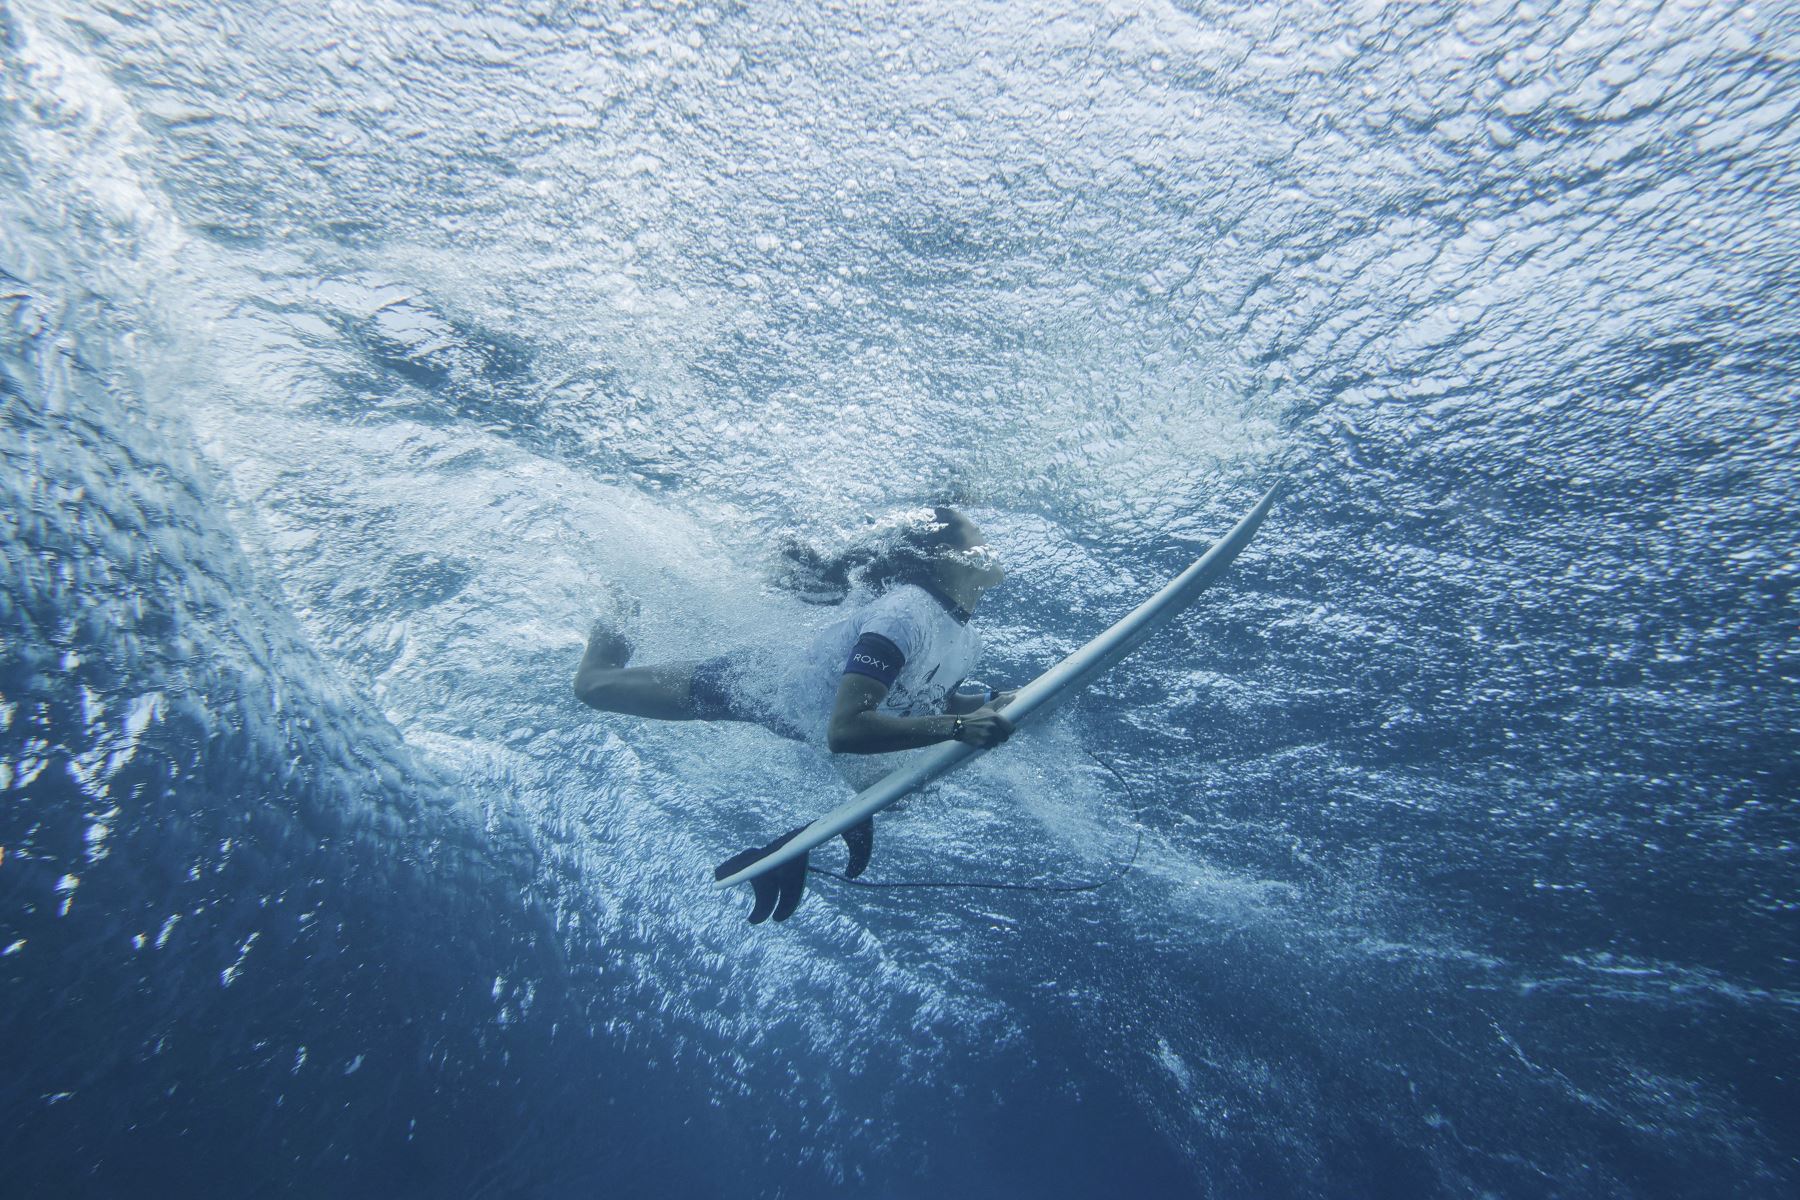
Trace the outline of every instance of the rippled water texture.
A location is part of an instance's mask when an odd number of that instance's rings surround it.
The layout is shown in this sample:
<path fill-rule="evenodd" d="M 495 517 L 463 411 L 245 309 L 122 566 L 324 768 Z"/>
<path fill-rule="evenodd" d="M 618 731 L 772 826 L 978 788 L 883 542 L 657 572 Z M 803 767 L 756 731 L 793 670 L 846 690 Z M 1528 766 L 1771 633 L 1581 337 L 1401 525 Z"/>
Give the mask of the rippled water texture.
<path fill-rule="evenodd" d="M 1799 25 L 1781 5 L 989 5 L 161 4 L 0 2 L 0 1047 L 0 1163 L 19 1194 L 505 1196 L 1792 1195 L 1800 1183 L 1795 892 L 1800 278 Z M 842 540 L 891 507 L 952 496 L 988 528 L 1012 575 L 982 609 L 992 682 L 1020 682 L 1109 623 L 1218 535 L 1278 473 L 1291 485 L 1254 546 L 1197 609 L 1074 707 L 884 819 L 872 878 L 1097 879 L 1144 841 L 1126 880 L 1085 896 L 817 889 L 793 922 L 750 929 L 744 900 L 704 886 L 712 862 L 837 803 L 844 785 L 810 750 L 747 727 L 651 726 L 582 710 L 567 683 L 593 614 L 638 605 L 643 657 L 701 656 L 828 618 L 769 584 L 782 539 Z"/>

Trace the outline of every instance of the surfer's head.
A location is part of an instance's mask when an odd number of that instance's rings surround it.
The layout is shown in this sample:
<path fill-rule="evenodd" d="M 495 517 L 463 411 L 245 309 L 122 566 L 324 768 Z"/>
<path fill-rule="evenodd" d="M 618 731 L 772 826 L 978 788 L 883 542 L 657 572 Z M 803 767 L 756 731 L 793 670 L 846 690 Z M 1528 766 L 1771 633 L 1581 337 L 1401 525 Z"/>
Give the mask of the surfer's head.
<path fill-rule="evenodd" d="M 921 546 L 940 582 L 948 585 L 973 587 L 983 591 L 1000 583 L 1006 577 L 997 555 L 987 543 L 979 527 L 965 515 L 947 506 L 933 507 Z"/>
<path fill-rule="evenodd" d="M 963 609 L 972 609 L 983 592 L 999 583 L 1005 574 L 977 525 L 965 515 L 952 508 L 940 505 L 904 513 L 896 524 L 888 548 L 875 559 L 863 576 L 878 592 L 904 582 L 947 596 Z"/>
<path fill-rule="evenodd" d="M 957 603 L 970 608 L 982 592 L 1000 583 L 1005 574 L 978 526 L 964 514 L 946 504 L 906 510 L 879 523 L 871 534 L 839 555 L 827 556 L 803 544 L 791 542 L 783 549 L 789 565 L 786 574 L 788 583 L 810 601 L 835 604 L 843 599 L 857 582 L 879 592 L 906 582 L 957 597 Z"/>

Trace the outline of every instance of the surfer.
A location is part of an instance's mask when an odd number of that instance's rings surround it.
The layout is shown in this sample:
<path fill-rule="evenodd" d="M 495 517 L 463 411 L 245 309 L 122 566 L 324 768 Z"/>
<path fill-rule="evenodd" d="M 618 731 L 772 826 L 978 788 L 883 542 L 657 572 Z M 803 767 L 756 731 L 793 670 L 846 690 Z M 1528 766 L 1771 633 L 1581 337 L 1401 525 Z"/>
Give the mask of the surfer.
<path fill-rule="evenodd" d="M 755 722 L 783 736 L 821 745 L 835 755 L 867 757 L 957 740 L 986 750 L 1005 742 L 1015 727 L 999 710 L 1011 696 L 962 685 L 980 653 L 980 638 L 968 621 L 984 593 L 1001 582 L 1005 573 L 974 522 L 952 508 L 939 506 L 907 514 L 862 544 L 832 558 L 797 543 L 786 547 L 790 584 L 812 603 L 842 604 L 859 587 L 873 596 L 797 650 L 763 647 L 687 662 L 630 666 L 633 644 L 616 622 L 596 621 L 572 684 L 576 697 L 594 709 L 652 719 Z M 850 878 L 863 873 L 873 849 L 872 818 L 845 832 Z M 798 878 L 790 872 L 780 880 L 780 904 L 757 905 L 762 914 L 790 915 L 804 888 L 804 861 Z M 857 773 L 841 758 L 847 778 Z"/>
<path fill-rule="evenodd" d="M 572 685 L 577 699 L 598 710 L 661 720 L 744 721 L 758 723 L 784 736 L 822 744 L 834 754 L 875 755 L 956 740 L 987 749 L 1005 742 L 1014 727 L 996 708 L 999 694 L 958 689 L 980 653 L 980 638 L 968 623 L 983 594 L 1004 579 L 1004 572 L 975 524 L 960 512 L 941 506 L 909 514 L 871 541 L 831 559 L 806 546 L 788 546 L 789 583 L 814 603 L 842 603 L 858 583 L 874 595 L 796 651 L 761 647 L 689 662 L 631 667 L 632 641 L 605 619 L 595 623 Z"/>
<path fill-rule="evenodd" d="M 968 623 L 983 594 L 1003 580 L 1004 572 L 975 523 L 952 508 L 941 506 L 909 514 L 869 542 L 833 558 L 801 545 L 788 546 L 789 583 L 814 603 L 842 603 L 858 584 L 874 595 L 853 612 L 828 626 L 797 653 L 762 647 L 692 662 L 630 666 L 634 645 L 614 621 L 596 621 L 572 685 L 577 698 L 594 709 L 652 719 L 755 722 L 783 736 L 823 743 L 833 754 L 876 755 L 956 740 L 987 749 L 1005 742 L 1014 727 L 997 708 L 1003 695 L 959 688 L 980 653 L 980 638 Z"/>
<path fill-rule="evenodd" d="M 594 709 L 652 719 L 755 722 L 783 736 L 822 745 L 835 756 L 879 755 L 956 740 L 987 750 L 1008 740 L 1014 723 L 999 711 L 1012 695 L 963 685 L 982 648 L 969 619 L 985 593 L 1004 579 L 1004 572 L 975 523 L 953 508 L 938 506 L 909 513 L 843 554 L 831 557 L 797 543 L 785 548 L 789 583 L 812 603 L 840 604 L 856 593 L 869 597 L 798 649 L 762 647 L 686 662 L 629 666 L 634 647 L 618 621 L 597 620 L 572 684 L 576 697 Z M 790 916 L 804 888 L 805 860 L 759 891 L 753 921 Z M 843 833 L 850 855 L 845 874 L 853 878 L 865 870 L 873 849 L 872 817 Z M 795 830 L 756 852 L 776 848 L 800 831 Z"/>
<path fill-rule="evenodd" d="M 968 621 L 984 593 L 1003 580 L 1004 572 L 975 523 L 952 508 L 941 506 L 909 513 L 866 542 L 834 558 L 797 543 L 786 548 L 790 583 L 813 603 L 841 603 L 860 587 L 870 598 L 798 649 L 756 648 L 689 662 L 630 666 L 633 644 L 616 622 L 596 621 L 573 682 L 575 696 L 594 709 L 652 719 L 755 722 L 785 737 L 821 744 L 836 756 L 880 755 L 954 740 L 987 750 L 1006 741 L 1015 726 L 1000 710 L 1011 695 L 962 685 L 980 653 L 980 638 Z M 872 818 L 844 833 L 850 853 L 846 874 L 855 878 L 867 866 L 873 842 Z M 783 904 L 758 908 L 781 919 L 790 914 L 804 886 L 804 860 L 799 877 L 782 879 Z M 857 774 L 845 759 L 838 760 L 848 779 Z"/>

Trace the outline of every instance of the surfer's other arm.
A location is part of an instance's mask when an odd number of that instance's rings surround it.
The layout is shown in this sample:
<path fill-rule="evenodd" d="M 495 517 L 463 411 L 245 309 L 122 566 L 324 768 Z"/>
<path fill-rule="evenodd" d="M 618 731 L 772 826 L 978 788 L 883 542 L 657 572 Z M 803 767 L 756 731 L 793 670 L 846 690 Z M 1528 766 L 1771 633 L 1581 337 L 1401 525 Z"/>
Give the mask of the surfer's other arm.
<path fill-rule="evenodd" d="M 956 739 L 986 749 L 1002 744 L 1013 732 L 1014 723 L 988 706 L 960 718 L 950 715 L 907 717 L 882 713 L 876 710 L 889 691 L 889 685 L 863 674 L 845 673 L 840 683 L 827 732 L 828 748 L 834 753 L 873 754 L 922 747 Z"/>

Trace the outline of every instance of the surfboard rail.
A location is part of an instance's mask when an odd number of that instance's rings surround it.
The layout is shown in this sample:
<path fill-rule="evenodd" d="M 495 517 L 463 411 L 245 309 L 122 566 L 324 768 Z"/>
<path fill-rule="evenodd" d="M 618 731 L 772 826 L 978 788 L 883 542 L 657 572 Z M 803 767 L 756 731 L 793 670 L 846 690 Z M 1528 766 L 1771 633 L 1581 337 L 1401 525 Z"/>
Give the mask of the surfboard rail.
<path fill-rule="evenodd" d="M 1187 606 L 1224 573 L 1253 537 L 1283 486 L 1279 479 L 1231 530 L 1171 581 L 1112 626 L 1020 688 L 1003 712 L 1018 727 L 1057 699 L 1114 666 Z M 779 849 L 713 884 L 717 889 L 745 882 L 809 852 L 908 794 L 924 786 L 987 750 L 964 743 L 949 742 L 928 748 L 920 757 L 892 772 L 809 825 Z"/>

